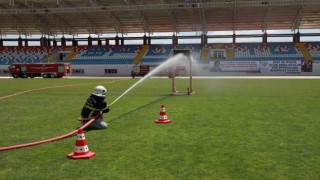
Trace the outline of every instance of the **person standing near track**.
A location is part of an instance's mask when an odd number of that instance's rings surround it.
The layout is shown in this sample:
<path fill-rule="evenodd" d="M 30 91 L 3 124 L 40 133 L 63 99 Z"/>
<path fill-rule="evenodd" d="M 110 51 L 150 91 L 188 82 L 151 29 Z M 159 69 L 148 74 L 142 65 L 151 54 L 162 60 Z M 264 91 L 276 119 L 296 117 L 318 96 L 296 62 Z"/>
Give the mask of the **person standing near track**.
<path fill-rule="evenodd" d="M 89 130 L 106 129 L 109 125 L 103 121 L 103 113 L 107 113 L 111 110 L 110 109 L 106 101 L 105 100 L 105 96 L 107 92 L 107 90 L 104 86 L 98 85 L 100 86 L 96 86 L 94 90 L 90 96 L 86 101 L 84 107 L 82 108 L 81 115 L 81 120 L 82 125 L 84 125 L 92 118 L 98 116 L 96 120 L 92 122 L 89 126 L 85 128 L 85 130 Z"/>

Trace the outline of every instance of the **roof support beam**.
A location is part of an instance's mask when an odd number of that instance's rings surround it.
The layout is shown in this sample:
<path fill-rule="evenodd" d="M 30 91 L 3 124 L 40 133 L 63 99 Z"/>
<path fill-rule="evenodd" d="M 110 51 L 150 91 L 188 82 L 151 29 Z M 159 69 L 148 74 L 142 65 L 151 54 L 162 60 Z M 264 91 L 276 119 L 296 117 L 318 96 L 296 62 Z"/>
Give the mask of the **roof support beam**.
<path fill-rule="evenodd" d="M 3 29 L 0 28 L 0 38 L 2 38 L 2 36 L 6 36 L 6 34 L 3 30 Z"/>
<path fill-rule="evenodd" d="M 179 33 L 179 29 L 177 21 L 175 15 L 173 11 L 170 11 L 171 22 L 172 30 L 173 33 L 177 33 L 178 34 Z"/>
<path fill-rule="evenodd" d="M 140 17 L 138 17 L 143 27 L 144 31 L 144 33 L 147 33 L 152 34 L 152 30 L 149 22 L 147 18 L 143 12 L 144 11 L 139 10 L 138 12 L 139 16 Z M 133 1 L 135 0 L 123 0 L 123 3 L 128 6 L 129 5 L 135 5 L 137 4 Z"/>
<path fill-rule="evenodd" d="M 84 13 L 86 12 L 79 12 L 81 19 L 84 18 L 86 20 L 87 24 L 87 29 L 89 34 L 102 34 L 102 33 L 101 29 L 100 31 L 96 23 L 90 18 Z M 88 2 L 90 6 L 95 7 L 96 5 L 96 1 L 90 0 Z M 75 7 L 75 5 L 70 3 L 71 2 L 67 2 L 63 0 L 61 0 L 63 3 L 68 5 L 72 7 Z"/>
<path fill-rule="evenodd" d="M 301 5 L 296 15 L 292 25 L 291 31 L 294 31 L 300 28 L 302 17 L 303 19 L 303 6 Z"/>
<path fill-rule="evenodd" d="M 102 33 L 97 26 L 95 22 L 84 13 L 79 14 L 81 15 L 81 17 L 85 18 L 87 22 L 88 25 L 88 29 L 87 27 L 89 34 L 101 34 L 102 34 Z"/>
<path fill-rule="evenodd" d="M 14 0 L 10 0 L 9 3 L 10 6 L 14 6 L 15 4 Z"/>
<path fill-rule="evenodd" d="M 161 10 L 188 9 L 192 8 L 193 9 L 197 9 L 204 8 L 208 9 L 221 8 L 227 8 L 235 4 L 236 7 L 255 7 L 278 6 L 290 6 L 301 5 L 301 1 L 305 5 L 319 5 L 319 0 L 310 0 L 306 1 L 298 0 L 270 0 L 268 1 L 264 0 L 260 0 L 252 1 L 246 0 L 248 1 L 238 1 L 208 2 L 184 3 L 173 3 L 151 4 L 143 4 L 136 5 L 132 3 L 124 7 L 123 5 L 116 5 L 112 6 L 104 5 L 100 6 L 96 5 L 92 6 L 84 6 L 80 7 L 75 5 L 66 7 L 46 8 L 40 7 L 42 8 L 29 8 L 23 9 L 25 8 L 9 9 L 0 9 L 0 14 L 37 14 L 60 13 L 74 13 L 79 12 L 83 13 L 88 12 L 102 12 L 109 11 L 107 12 L 124 11 L 131 11 L 154 10 Z M 64 5 L 65 4 L 69 4 L 71 3 L 61 0 L 59 0 L 58 2 L 60 5 L 62 1 Z M 10 5 L 14 5 L 14 0 L 10 0 Z M 123 2 L 130 2 L 128 0 Z M 162 2 L 166 2 L 165 0 Z"/>
<path fill-rule="evenodd" d="M 15 5 L 9 6 L 10 0 L 7 0 L 0 3 L 0 28 L 7 33 L 19 33 L 28 31 L 33 34 L 50 33 L 60 34 L 65 32 L 69 32 L 74 34 L 103 33 L 134 33 L 175 32 L 196 31 L 199 33 L 208 31 L 253 30 L 260 30 L 263 32 L 273 29 L 290 29 L 293 31 L 306 28 L 319 28 L 319 18 L 320 0 L 236 0 L 224 1 L 194 0 L 152 0 L 148 1 L 130 0 L 114 0 L 110 1 L 106 0 L 55 0 L 51 1 L 29 0 L 11 0 Z"/>
<path fill-rule="evenodd" d="M 111 21 L 116 32 L 116 34 L 120 33 L 123 34 L 127 34 L 128 31 L 126 29 L 118 18 L 113 12 L 109 12 L 108 15 L 109 16 L 108 19 L 111 20 Z"/>
<path fill-rule="evenodd" d="M 27 27 L 24 23 L 20 18 L 19 15 L 12 15 L 13 20 L 19 21 L 18 22 L 19 24 L 20 25 L 16 27 L 17 31 L 18 31 L 19 35 L 22 34 L 28 35 L 32 34 L 28 32 L 28 28 Z M 6 8 L 2 6 L 0 6 L 3 8 Z M 2 30 L 1 33 L 2 35 Z"/>
<path fill-rule="evenodd" d="M 152 34 L 152 32 L 149 22 L 147 18 L 142 11 L 141 10 L 139 14 L 140 14 L 139 18 L 141 23 L 142 23 L 145 34 L 147 31 L 147 33 Z"/>
<path fill-rule="evenodd" d="M 129 5 L 133 2 L 131 0 L 122 0 L 125 5 Z"/>
<path fill-rule="evenodd" d="M 64 20 L 57 14 L 49 14 L 45 15 L 39 14 L 34 14 L 33 17 L 38 25 L 39 28 L 42 35 L 50 35 L 54 36 L 57 34 L 54 29 L 61 29 L 59 30 L 63 33 L 61 34 L 76 34 L 76 33 L 73 28 L 71 28 L 69 23 Z M 43 4 L 36 3 L 32 3 L 32 6 L 27 6 L 31 8 L 35 5 L 41 8 L 47 8 L 42 5 Z M 63 0 L 57 1 L 57 5 L 61 5 L 65 3 Z M 61 26 L 61 23 L 58 25 L 57 21 L 58 22 L 63 22 Z M 27 3 L 24 4 L 27 5 Z"/>
<path fill-rule="evenodd" d="M 266 32 L 266 31 L 268 28 L 268 22 L 269 16 L 271 12 L 271 6 L 268 6 L 265 12 L 264 19 L 261 30 L 263 31 L 261 32 Z"/>
<path fill-rule="evenodd" d="M 31 4 L 28 3 L 27 0 L 25 0 L 25 3 L 24 4 L 26 7 L 33 8 L 33 3 Z"/>
<path fill-rule="evenodd" d="M 207 20 L 205 12 L 205 10 L 203 7 L 200 11 L 201 15 L 200 17 L 201 17 L 202 30 L 202 34 L 207 34 L 208 30 Z"/>
<path fill-rule="evenodd" d="M 54 33 L 52 29 L 52 23 L 48 21 L 48 20 L 43 17 L 39 15 L 35 15 L 33 16 L 34 20 L 34 21 L 36 25 L 40 31 L 43 35 L 54 35 Z"/>
<path fill-rule="evenodd" d="M 50 35 L 55 33 L 51 30 L 52 24 L 51 22 L 46 20 L 42 15 L 38 14 L 33 14 L 32 16 L 35 21 L 36 26 L 42 34 L 46 34 Z M 22 3 L 18 2 L 17 4 L 21 7 L 25 7 L 27 9 L 32 9 L 34 4 L 32 2 L 32 5 L 28 4 L 27 0 L 24 1 L 26 2 Z M 20 35 L 21 34 L 29 35 L 32 33 L 28 33 L 26 29 L 26 28 L 17 27 L 19 28 L 17 29 Z M 20 24 L 22 24 L 24 27 L 22 20 L 19 19 L 17 15 L 14 15 L 18 20 Z M 39 7 L 41 7 L 40 4 Z"/>
<path fill-rule="evenodd" d="M 56 26 L 54 27 L 58 29 L 64 34 L 74 34 L 76 31 L 72 28 L 70 24 L 57 14 L 55 14 L 52 19 L 53 22 L 57 22 L 55 24 Z"/>
<path fill-rule="evenodd" d="M 13 15 L 13 17 L 12 15 L 13 19 L 19 22 L 19 26 L 16 27 L 17 30 L 19 34 L 27 34 L 25 35 L 29 34 L 28 29 L 27 31 L 27 27 L 24 23 L 20 18 L 18 15 Z"/>
<path fill-rule="evenodd" d="M 174 13 L 172 9 L 168 9 L 169 15 L 171 19 L 171 22 L 172 32 L 178 34 L 179 32 L 179 30 L 177 20 Z M 166 0 L 161 0 L 164 6 L 165 5 L 170 3 Z"/>
<path fill-rule="evenodd" d="M 190 17 L 190 23 L 192 27 L 192 31 L 197 31 L 197 27 L 195 17 L 194 19 L 195 16 L 194 11 L 196 10 L 189 8 L 188 7 L 187 11 Z"/>
<path fill-rule="evenodd" d="M 236 17 L 237 9 L 236 11 L 237 6 L 237 2 L 235 0 L 233 8 L 233 16 L 232 25 L 232 29 L 235 33 L 236 29 Z"/>
<path fill-rule="evenodd" d="M 59 5 L 59 6 L 63 4 L 59 1 L 61 0 L 56 0 L 57 5 Z"/>

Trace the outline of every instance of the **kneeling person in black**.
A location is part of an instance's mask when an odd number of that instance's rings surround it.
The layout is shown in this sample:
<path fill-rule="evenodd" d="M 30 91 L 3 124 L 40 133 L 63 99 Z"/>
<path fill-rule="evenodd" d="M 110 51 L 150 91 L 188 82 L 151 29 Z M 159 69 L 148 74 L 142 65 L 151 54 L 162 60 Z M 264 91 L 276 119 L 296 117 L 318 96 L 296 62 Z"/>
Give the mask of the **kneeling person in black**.
<path fill-rule="evenodd" d="M 100 85 L 96 87 L 95 88 L 91 95 L 86 101 L 85 105 L 82 109 L 81 114 L 83 121 L 82 120 L 82 125 L 86 124 L 90 119 L 96 116 L 100 116 L 95 120 L 85 129 L 89 130 L 94 129 L 106 129 L 109 125 L 103 121 L 103 113 L 108 113 L 110 110 L 105 100 L 105 96 L 107 91 L 105 87 L 104 87 Z"/>

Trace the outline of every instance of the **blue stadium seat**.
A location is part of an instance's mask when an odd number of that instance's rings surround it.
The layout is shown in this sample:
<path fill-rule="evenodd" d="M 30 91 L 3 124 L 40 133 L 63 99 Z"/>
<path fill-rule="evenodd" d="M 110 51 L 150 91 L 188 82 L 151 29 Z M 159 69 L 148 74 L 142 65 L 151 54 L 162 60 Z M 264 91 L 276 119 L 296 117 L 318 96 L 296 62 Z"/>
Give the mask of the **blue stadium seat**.
<path fill-rule="evenodd" d="M 259 61 L 268 60 L 302 60 L 305 58 L 295 43 L 273 42 L 269 43 L 225 43 L 207 44 L 203 47 L 199 44 L 184 44 L 176 45 L 164 44 L 166 45 L 158 44 L 151 45 L 139 61 L 142 63 L 152 63 L 156 64 L 164 61 L 171 57 L 174 49 L 192 49 L 193 58 L 200 63 L 208 63 L 208 61 L 199 60 L 200 58 L 201 50 L 206 49 L 229 49 L 234 51 L 234 60 L 243 61 L 250 61 L 255 60 Z M 0 65 L 8 65 L 14 62 L 29 63 L 36 63 L 41 62 L 47 56 L 58 51 L 65 51 L 65 50 L 77 52 L 78 54 L 73 57 L 69 62 L 73 64 L 131 64 L 134 59 L 144 47 L 141 45 L 125 45 L 113 46 L 93 46 L 63 47 L 38 47 L 34 46 L 26 47 L 10 46 L 0 47 Z M 320 42 L 309 42 L 304 44 L 310 54 L 314 60 L 320 60 Z"/>

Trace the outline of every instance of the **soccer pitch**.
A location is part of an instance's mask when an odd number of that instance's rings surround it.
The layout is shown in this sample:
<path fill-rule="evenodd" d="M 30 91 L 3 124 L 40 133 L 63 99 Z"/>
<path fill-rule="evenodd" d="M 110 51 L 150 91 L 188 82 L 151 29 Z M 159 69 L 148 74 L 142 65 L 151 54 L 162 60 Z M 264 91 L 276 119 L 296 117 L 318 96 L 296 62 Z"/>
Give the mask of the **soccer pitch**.
<path fill-rule="evenodd" d="M 1 161 L 0 176 L 5 179 L 196 179 L 320 179 L 320 79 L 218 79 L 193 79 L 193 95 L 171 96 L 171 78 L 151 78 L 145 80 L 112 105 L 109 113 L 104 115 L 104 120 L 110 125 L 107 130 L 84 132 L 90 151 L 96 152 L 96 156 L 87 160 L 72 160 L 66 157 L 74 148 L 76 138 L 73 136 L 62 140 L 35 146 L 0 152 Z M 28 143 L 56 137 L 73 131 L 80 125 L 77 120 L 85 101 L 95 86 L 104 85 L 108 90 L 106 101 L 111 103 L 139 79 L 38 79 L 0 79 L 0 147 Z M 165 104 L 167 116 L 173 122 L 169 124 L 158 124 L 153 121 L 159 118 L 160 104 Z M 188 88 L 182 85 L 179 90 Z M 182 83 L 187 80 L 179 79 Z"/>

